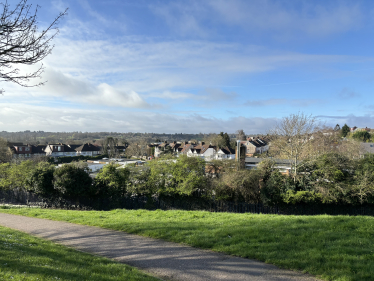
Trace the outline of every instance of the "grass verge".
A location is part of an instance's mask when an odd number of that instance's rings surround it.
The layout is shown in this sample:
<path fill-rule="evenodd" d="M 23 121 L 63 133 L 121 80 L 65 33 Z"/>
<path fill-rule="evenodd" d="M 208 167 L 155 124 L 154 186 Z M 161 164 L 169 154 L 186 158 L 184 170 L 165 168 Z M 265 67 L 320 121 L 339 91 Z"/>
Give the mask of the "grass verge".
<path fill-rule="evenodd" d="M 276 265 L 283 268 L 298 270 L 312 274 L 326 280 L 352 281 L 373 280 L 374 272 L 374 218 L 359 216 L 355 217 L 343 216 L 289 216 L 246 214 L 214 213 L 199 211 L 166 211 L 158 210 L 154 211 L 138 210 L 90 211 L 69 211 L 63 210 L 25 209 L 0 209 L 1 212 L 49 219 L 102 227 L 185 244 L 238 256 L 255 259 Z"/>
<path fill-rule="evenodd" d="M 74 280 L 81 281 L 85 280 L 100 281 L 130 280 L 145 281 L 155 281 L 159 279 L 147 275 L 132 267 L 103 258 L 80 252 L 67 247 L 34 237 L 27 234 L 0 226 L 0 280 L 36 280 L 40 281 L 45 280 Z"/>

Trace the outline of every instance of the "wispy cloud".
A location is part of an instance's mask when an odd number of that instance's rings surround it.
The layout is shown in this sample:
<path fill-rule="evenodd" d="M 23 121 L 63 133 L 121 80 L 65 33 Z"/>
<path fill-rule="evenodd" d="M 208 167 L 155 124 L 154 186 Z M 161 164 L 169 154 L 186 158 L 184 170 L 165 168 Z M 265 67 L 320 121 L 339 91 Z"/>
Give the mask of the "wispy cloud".
<path fill-rule="evenodd" d="M 316 104 L 321 104 L 327 102 L 322 100 L 316 99 L 268 99 L 266 100 L 249 100 L 244 103 L 245 106 L 254 107 L 276 106 L 279 105 L 288 105 L 296 107 L 305 107 Z"/>
<path fill-rule="evenodd" d="M 201 37 L 209 37 L 213 34 L 217 37 L 218 30 L 211 28 L 218 24 L 222 24 L 235 26 L 251 32 L 273 32 L 272 35 L 280 38 L 291 37 L 294 32 L 309 36 L 317 37 L 340 33 L 356 29 L 363 23 L 365 14 L 358 2 L 332 1 L 328 3 L 320 4 L 303 1 L 256 1 L 234 0 L 230 1 L 220 0 L 211 0 L 207 1 L 190 1 L 188 6 L 184 1 L 174 1 L 171 3 L 159 3 L 150 5 L 151 10 L 164 19 L 174 31 L 185 35 Z"/>

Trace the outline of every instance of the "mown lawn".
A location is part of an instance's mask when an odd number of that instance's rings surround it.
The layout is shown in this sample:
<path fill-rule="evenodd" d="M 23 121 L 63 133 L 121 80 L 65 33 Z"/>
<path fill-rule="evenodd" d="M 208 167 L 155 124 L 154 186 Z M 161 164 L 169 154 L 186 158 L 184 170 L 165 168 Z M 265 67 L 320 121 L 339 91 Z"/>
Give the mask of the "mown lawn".
<path fill-rule="evenodd" d="M 154 211 L 138 210 L 90 211 L 77 211 L 34 209 L 0 209 L 3 212 L 102 227 L 176 242 L 248 258 L 253 258 L 285 268 L 307 272 L 326 280 L 374 280 L 374 218 L 359 216 L 355 217 L 343 216 L 288 216 L 247 214 L 213 213 L 201 211 L 166 211 L 158 210 Z"/>
<path fill-rule="evenodd" d="M 7 228 L 0 227 L 0 280 L 12 280 L 16 281 L 23 280 L 36 280 L 40 281 L 44 280 L 87 281 L 121 281 L 125 280 L 152 281 L 160 280 L 145 274 L 136 269 L 129 266 L 112 261 L 108 259 L 99 257 L 84 253 L 44 240 Z"/>

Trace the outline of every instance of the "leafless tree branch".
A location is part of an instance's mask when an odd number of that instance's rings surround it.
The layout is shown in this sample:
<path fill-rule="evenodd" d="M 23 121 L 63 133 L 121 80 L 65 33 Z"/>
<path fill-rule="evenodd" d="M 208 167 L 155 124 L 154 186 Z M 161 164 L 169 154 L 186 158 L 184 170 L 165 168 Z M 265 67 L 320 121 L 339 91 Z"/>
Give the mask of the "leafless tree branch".
<path fill-rule="evenodd" d="M 67 14 L 67 9 L 59 14 L 45 30 L 39 31 L 38 29 L 37 14 L 40 6 L 36 6 L 34 11 L 31 10 L 32 4 L 27 4 L 27 0 L 21 0 L 12 10 L 7 1 L 0 3 L 3 9 L 0 15 L 0 81 L 6 81 L 15 83 L 24 87 L 31 87 L 43 85 L 46 81 L 41 82 L 31 85 L 27 83 L 30 79 L 36 78 L 40 78 L 44 70 L 43 64 L 35 71 L 25 73 L 21 73 L 17 65 L 33 65 L 41 61 L 50 54 L 54 46 L 50 44 L 59 31 L 57 25 L 60 19 Z"/>

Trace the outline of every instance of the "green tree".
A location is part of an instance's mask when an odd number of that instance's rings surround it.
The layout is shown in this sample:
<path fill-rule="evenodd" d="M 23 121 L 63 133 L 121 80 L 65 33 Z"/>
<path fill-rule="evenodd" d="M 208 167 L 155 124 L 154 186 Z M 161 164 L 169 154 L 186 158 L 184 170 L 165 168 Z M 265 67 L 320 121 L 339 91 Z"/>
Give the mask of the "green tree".
<path fill-rule="evenodd" d="M 341 130 L 342 137 L 346 137 L 347 135 L 350 131 L 350 127 L 346 124 L 345 123 Z"/>
<path fill-rule="evenodd" d="M 352 138 L 358 141 L 364 142 L 368 141 L 371 137 L 370 133 L 365 130 L 357 130 L 352 134 Z"/>
<path fill-rule="evenodd" d="M 130 172 L 128 168 L 119 168 L 118 169 L 119 165 L 112 163 L 104 166 L 102 170 L 98 173 L 95 179 L 95 187 L 96 191 L 100 196 L 109 197 L 116 199 L 122 198 L 126 194 L 129 181 Z"/>
<path fill-rule="evenodd" d="M 29 176 L 35 168 L 35 166 L 33 162 L 29 160 L 23 161 L 19 164 L 15 163 L 10 164 L 6 163 L 4 164 L 0 164 L 0 187 L 4 189 L 15 189 L 17 188 L 24 189 L 26 185 L 26 181 Z"/>
<path fill-rule="evenodd" d="M 131 179 L 130 190 L 135 193 L 149 196 L 154 195 L 189 195 L 198 190 L 205 190 L 207 178 L 205 176 L 205 161 L 197 157 L 189 157 L 182 155 L 176 159 L 167 156 L 147 162 L 147 167 L 133 168 L 131 172 Z"/>
<path fill-rule="evenodd" d="M 0 163 L 2 163 L 9 162 L 12 158 L 12 153 L 8 145 L 8 143 L 5 139 L 0 137 Z"/>
<path fill-rule="evenodd" d="M 220 143 L 220 147 L 226 147 L 231 148 L 231 144 L 229 135 L 226 133 L 220 132 L 220 135 L 222 139 L 222 142 Z"/>
<path fill-rule="evenodd" d="M 263 203 L 267 205 L 276 205 L 284 203 L 284 201 L 283 200 L 286 194 L 288 189 L 288 185 L 289 177 L 280 173 L 278 170 L 274 170 L 270 175 L 263 187 L 262 187 L 260 196 Z"/>
<path fill-rule="evenodd" d="M 37 167 L 30 175 L 26 182 L 27 182 L 27 189 L 32 192 L 42 197 L 51 201 L 59 197 L 58 192 L 54 189 L 53 182 L 54 176 L 55 166 L 46 162 L 40 162 Z"/>
<path fill-rule="evenodd" d="M 71 200 L 77 202 L 79 205 L 79 198 L 90 198 L 93 193 L 92 183 L 92 179 L 87 172 L 83 169 L 71 164 L 66 164 L 61 167 L 56 169 L 54 172 L 54 178 L 53 182 L 54 188 L 61 196 L 63 198 L 67 200 Z"/>
<path fill-rule="evenodd" d="M 186 195 L 190 195 L 194 192 L 199 189 L 204 190 L 206 186 L 205 167 L 205 161 L 198 157 L 188 157 L 185 155 L 181 155 L 172 166 L 172 175 L 177 184 L 176 191 L 177 193 Z"/>

